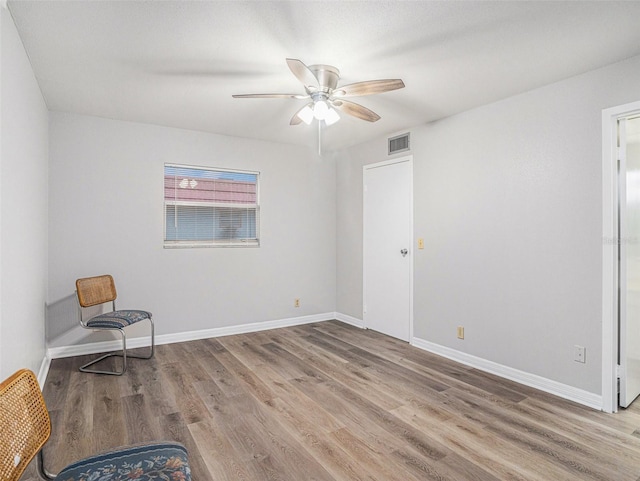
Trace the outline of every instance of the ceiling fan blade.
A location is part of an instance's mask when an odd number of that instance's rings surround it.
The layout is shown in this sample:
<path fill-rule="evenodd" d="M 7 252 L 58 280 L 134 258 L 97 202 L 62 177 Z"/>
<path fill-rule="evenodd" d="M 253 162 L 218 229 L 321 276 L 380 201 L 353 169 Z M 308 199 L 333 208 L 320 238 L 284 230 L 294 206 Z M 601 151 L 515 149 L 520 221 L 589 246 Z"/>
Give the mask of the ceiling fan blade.
<path fill-rule="evenodd" d="M 236 94 L 231 96 L 234 98 L 286 98 L 305 99 L 310 97 L 308 95 L 292 94 L 268 93 L 264 94 Z"/>
<path fill-rule="evenodd" d="M 356 103 L 344 100 L 337 100 L 331 103 L 334 107 L 347 114 L 358 118 L 364 120 L 371 122 L 375 122 L 381 118 L 378 114 L 363 106 Z"/>
<path fill-rule="evenodd" d="M 320 88 L 319 81 L 313 73 L 301 60 L 288 58 L 286 60 L 289 67 L 291 71 L 305 87 L 309 90 L 315 91 Z"/>
<path fill-rule="evenodd" d="M 362 96 L 382 93 L 385 92 L 400 89 L 405 87 L 404 82 L 400 79 L 385 79 L 381 80 L 375 80 L 359 82 L 339 87 L 332 92 L 332 96 L 339 97 Z"/>

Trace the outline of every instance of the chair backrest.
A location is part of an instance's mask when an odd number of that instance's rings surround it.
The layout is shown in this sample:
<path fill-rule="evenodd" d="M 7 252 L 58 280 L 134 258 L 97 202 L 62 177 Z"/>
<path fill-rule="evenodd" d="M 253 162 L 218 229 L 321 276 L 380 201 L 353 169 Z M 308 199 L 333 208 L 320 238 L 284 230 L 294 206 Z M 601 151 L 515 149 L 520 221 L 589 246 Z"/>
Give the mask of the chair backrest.
<path fill-rule="evenodd" d="M 0 384 L 0 449 L 0 480 L 18 481 L 29 462 L 33 459 L 49 438 L 51 431 L 50 418 L 36 377 L 32 371 L 24 369 L 17 372 Z"/>
<path fill-rule="evenodd" d="M 89 307 L 108 302 L 114 302 L 117 296 L 114 280 L 111 275 L 102 275 L 93 277 L 77 279 L 76 284 L 77 295 L 80 306 L 85 307 Z"/>

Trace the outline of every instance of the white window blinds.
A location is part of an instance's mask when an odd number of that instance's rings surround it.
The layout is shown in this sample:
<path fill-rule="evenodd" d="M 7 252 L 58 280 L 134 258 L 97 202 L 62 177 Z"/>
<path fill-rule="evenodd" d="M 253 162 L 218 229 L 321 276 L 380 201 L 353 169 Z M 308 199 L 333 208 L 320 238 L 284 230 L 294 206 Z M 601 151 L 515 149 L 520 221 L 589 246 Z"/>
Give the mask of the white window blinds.
<path fill-rule="evenodd" d="M 164 164 L 164 196 L 165 228 L 164 243 L 165 247 L 232 246 L 259 246 L 259 216 L 258 185 L 259 173 L 255 172 L 221 170 L 170 164 Z"/>

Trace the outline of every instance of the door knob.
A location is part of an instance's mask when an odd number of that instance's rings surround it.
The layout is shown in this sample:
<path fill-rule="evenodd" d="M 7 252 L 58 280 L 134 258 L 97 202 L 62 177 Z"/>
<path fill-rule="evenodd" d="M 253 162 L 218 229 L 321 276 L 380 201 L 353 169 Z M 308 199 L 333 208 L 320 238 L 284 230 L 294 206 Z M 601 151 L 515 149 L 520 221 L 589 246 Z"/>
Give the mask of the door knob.
<path fill-rule="evenodd" d="M 408 253 L 408 250 L 406 249 L 402 249 L 400 252 L 404 258 Z"/>

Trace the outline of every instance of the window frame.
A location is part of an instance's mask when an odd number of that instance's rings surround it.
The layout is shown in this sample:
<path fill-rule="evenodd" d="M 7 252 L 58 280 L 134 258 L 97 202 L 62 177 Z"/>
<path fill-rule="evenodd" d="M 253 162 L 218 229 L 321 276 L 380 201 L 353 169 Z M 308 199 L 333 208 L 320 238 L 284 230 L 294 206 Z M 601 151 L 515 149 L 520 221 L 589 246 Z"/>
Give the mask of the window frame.
<path fill-rule="evenodd" d="M 260 247 L 260 172 L 247 170 L 223 168 L 207 166 L 200 166 L 188 164 L 171 163 L 167 162 L 163 166 L 163 247 L 169 249 L 194 248 L 219 248 L 224 247 L 238 248 Z M 167 240 L 167 210 L 167 206 L 219 207 L 228 208 L 255 209 L 255 239 L 238 239 L 180 240 Z M 202 170 L 217 173 L 225 173 L 245 175 L 254 175 L 256 179 L 255 184 L 255 204 L 247 204 L 228 202 L 204 202 L 176 200 L 168 201 L 165 194 L 166 170 L 168 168 Z"/>

